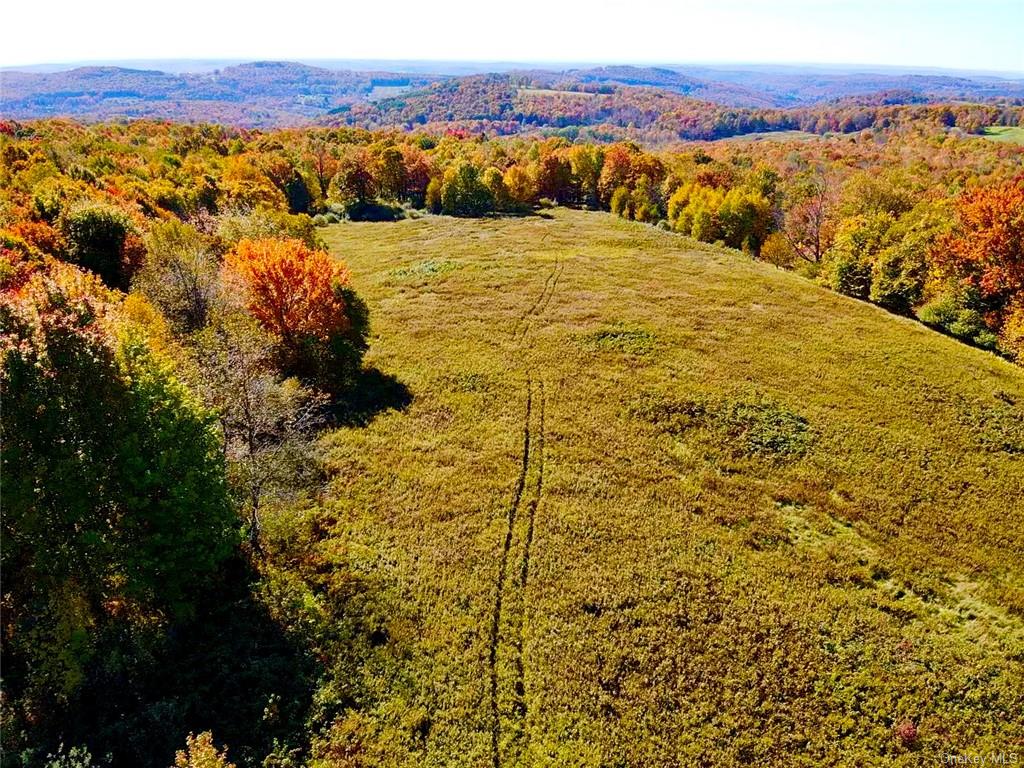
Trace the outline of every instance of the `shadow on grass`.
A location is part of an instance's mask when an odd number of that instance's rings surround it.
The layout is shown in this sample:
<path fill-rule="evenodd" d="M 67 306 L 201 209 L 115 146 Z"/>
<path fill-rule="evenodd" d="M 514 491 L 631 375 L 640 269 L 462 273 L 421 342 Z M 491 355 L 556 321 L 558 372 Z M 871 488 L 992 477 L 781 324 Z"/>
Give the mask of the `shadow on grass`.
<path fill-rule="evenodd" d="M 392 374 L 385 373 L 375 368 L 364 368 L 358 375 L 353 385 L 335 401 L 331 409 L 330 420 L 334 426 L 362 427 L 367 425 L 380 413 L 390 410 L 404 411 L 412 402 L 413 396 L 408 387 Z"/>

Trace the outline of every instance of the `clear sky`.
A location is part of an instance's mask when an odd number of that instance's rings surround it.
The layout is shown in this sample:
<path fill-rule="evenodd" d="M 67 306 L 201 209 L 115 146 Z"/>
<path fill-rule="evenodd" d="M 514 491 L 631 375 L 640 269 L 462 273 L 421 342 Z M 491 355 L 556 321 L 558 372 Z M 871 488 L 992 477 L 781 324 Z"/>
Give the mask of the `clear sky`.
<path fill-rule="evenodd" d="M 0 49 L 0 66 L 100 60 L 180 58 L 269 59 L 344 59 L 357 58 L 559 62 L 739 62 L 878 64 L 1024 72 L 1024 0 L 592 0 L 583 3 L 554 0 L 309 0 L 267 3 L 226 0 L 51 0 L 45 3 L 15 0 L 3 4 L 4 43 Z"/>

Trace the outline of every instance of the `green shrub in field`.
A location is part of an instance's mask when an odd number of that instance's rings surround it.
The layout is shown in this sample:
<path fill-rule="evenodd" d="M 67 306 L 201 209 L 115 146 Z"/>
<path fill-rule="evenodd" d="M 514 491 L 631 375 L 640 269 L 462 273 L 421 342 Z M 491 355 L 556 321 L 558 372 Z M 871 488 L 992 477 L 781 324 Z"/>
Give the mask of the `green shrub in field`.
<path fill-rule="evenodd" d="M 354 221 L 384 222 L 395 221 L 405 218 L 405 212 L 400 205 L 375 201 L 353 201 L 346 206 L 346 215 L 349 220 Z"/>
<path fill-rule="evenodd" d="M 714 419 L 732 444 L 738 447 L 742 453 L 752 456 L 794 458 L 803 455 L 810 445 L 811 435 L 807 420 L 784 407 L 765 400 L 755 402 L 724 401 L 714 414 Z"/>
<path fill-rule="evenodd" d="M 456 262 L 447 260 L 438 260 L 430 259 L 393 270 L 390 275 L 395 278 L 428 278 L 445 274 L 459 268 L 460 264 Z"/>
<path fill-rule="evenodd" d="M 589 348 L 605 351 L 612 351 L 632 355 L 645 355 L 652 351 L 656 342 L 656 337 L 652 332 L 642 328 L 619 325 L 615 325 L 586 334 L 581 337 L 582 345 Z"/>
<path fill-rule="evenodd" d="M 651 423 L 666 433 L 678 436 L 695 429 L 707 429 L 716 441 L 728 447 L 733 454 L 772 459 L 795 459 L 805 454 L 812 443 L 812 433 L 805 418 L 778 404 L 765 399 L 742 400 L 738 399 L 725 399 L 717 401 L 649 399 L 634 407 L 631 414 Z"/>
<path fill-rule="evenodd" d="M 940 329 L 953 336 L 964 341 L 986 349 L 995 349 L 998 344 L 998 336 L 988 328 L 984 320 L 983 312 L 984 308 L 978 295 L 970 289 L 956 289 L 944 294 L 924 305 L 918 312 L 918 318 L 927 325 Z"/>
<path fill-rule="evenodd" d="M 1011 400 L 1002 400 L 990 406 L 982 402 L 964 402 L 959 409 L 959 422 L 973 433 L 980 444 L 989 450 L 999 451 L 1009 454 L 1024 454 L 1024 408 Z"/>

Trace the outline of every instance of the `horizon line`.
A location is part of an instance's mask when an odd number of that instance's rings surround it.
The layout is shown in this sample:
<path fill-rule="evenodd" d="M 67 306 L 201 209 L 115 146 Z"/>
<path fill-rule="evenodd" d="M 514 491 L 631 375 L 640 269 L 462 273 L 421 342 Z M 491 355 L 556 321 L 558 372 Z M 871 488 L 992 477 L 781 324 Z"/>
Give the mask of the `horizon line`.
<path fill-rule="evenodd" d="M 679 60 L 609 59 L 599 60 L 577 59 L 521 59 L 436 58 L 354 57 L 302 57 L 296 58 L 250 57 L 130 57 L 111 59 L 89 59 L 10 64 L 0 64 L 0 71 L 24 72 L 49 68 L 58 70 L 102 66 L 108 66 L 131 70 L 137 68 L 129 65 L 171 63 L 237 66 L 243 64 L 268 63 L 291 63 L 314 66 L 318 63 L 358 63 L 407 64 L 428 65 L 432 64 L 496 66 L 505 67 L 528 66 L 536 68 L 543 66 L 581 67 L 622 66 L 679 68 L 696 67 L 819 68 L 853 70 L 870 74 L 872 68 L 910 72 L 956 73 L 1017 79 L 1024 77 L 1024 70 L 1007 70 L 914 64 L 897 64 L 860 62 L 718 60 Z M 201 73 L 182 68 L 176 74 Z M 390 70 L 396 73 L 405 73 L 400 70 Z M 163 72 L 167 70 L 150 69 Z"/>

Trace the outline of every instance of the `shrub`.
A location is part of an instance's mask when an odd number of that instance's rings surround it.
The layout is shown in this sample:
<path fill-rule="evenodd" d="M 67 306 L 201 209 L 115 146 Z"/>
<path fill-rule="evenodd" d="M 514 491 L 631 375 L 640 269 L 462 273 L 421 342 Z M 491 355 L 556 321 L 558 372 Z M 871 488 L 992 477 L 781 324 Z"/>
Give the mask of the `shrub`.
<path fill-rule="evenodd" d="M 509 167 L 505 172 L 503 178 L 503 184 L 509 196 L 511 202 L 517 209 L 525 209 L 532 203 L 536 195 L 536 187 L 532 175 L 521 165 L 516 164 Z"/>
<path fill-rule="evenodd" d="M 851 217 L 843 221 L 836 236 L 833 247 L 826 253 L 823 262 L 824 280 L 834 291 L 865 300 L 870 296 L 872 281 L 872 265 L 875 255 L 888 244 L 889 231 L 894 223 L 893 217 L 887 213 Z"/>
<path fill-rule="evenodd" d="M 490 190 L 482 182 L 478 169 L 473 164 L 463 161 L 447 169 L 442 180 L 440 194 L 441 212 L 449 215 L 470 217 L 484 215 L 494 209 L 494 199 Z"/>
<path fill-rule="evenodd" d="M 871 301 L 900 314 L 909 315 L 922 296 L 927 268 L 924 250 L 911 241 L 904 240 L 878 254 L 875 258 L 871 268 L 871 279 L 869 297 Z"/>
<path fill-rule="evenodd" d="M 6 231 L 0 231 L 0 291 L 11 291 L 19 289 L 28 279 L 35 270 L 42 266 L 44 258 L 43 254 L 20 237 Z"/>
<path fill-rule="evenodd" d="M 611 196 L 610 205 L 610 211 L 615 215 L 624 218 L 631 218 L 631 198 L 629 190 L 624 186 L 620 186 L 615 189 Z"/>
<path fill-rule="evenodd" d="M 778 267 L 791 267 L 795 261 L 796 256 L 784 234 L 777 232 L 769 235 L 761 247 L 759 258 Z"/>
<path fill-rule="evenodd" d="M 494 167 L 490 167 L 484 173 L 482 182 L 489 191 L 494 202 L 494 208 L 499 211 L 508 211 L 514 209 L 513 200 L 500 170 Z"/>
<path fill-rule="evenodd" d="M 285 182 L 282 190 L 287 200 L 289 212 L 293 214 L 301 214 L 308 213 L 312 204 L 313 200 L 304 177 L 294 170 Z"/>
<path fill-rule="evenodd" d="M 262 207 L 246 212 L 237 210 L 223 214 L 218 218 L 217 234 L 229 246 L 234 246 L 243 239 L 288 238 L 298 239 L 310 248 L 323 248 L 324 244 L 320 239 L 313 220 L 310 216 L 303 214 L 294 215 L 270 208 Z"/>
<path fill-rule="evenodd" d="M 805 454 L 810 447 L 813 437 L 807 420 L 783 406 L 766 399 L 725 399 L 712 402 L 648 398 L 631 407 L 631 414 L 649 422 L 668 434 L 679 436 L 693 429 L 702 428 L 711 432 L 719 443 L 726 444 L 735 455 L 764 458 L 777 461 L 795 459 Z"/>
<path fill-rule="evenodd" d="M 826 256 L 824 267 L 825 280 L 829 287 L 838 292 L 846 295 L 865 300 L 869 298 L 871 286 L 871 264 L 863 261 L 855 254 L 848 251 L 833 251 Z"/>
<path fill-rule="evenodd" d="M 984 306 L 976 291 L 970 288 L 959 288 L 946 292 L 923 306 L 918 312 L 918 319 L 924 323 L 949 334 L 961 340 L 986 349 L 995 349 L 998 344 L 998 336 L 988 328 L 984 318 Z"/>
<path fill-rule="evenodd" d="M 635 220 L 647 223 L 654 223 L 661 215 L 657 193 L 648 177 L 644 174 L 638 181 L 630 196 L 630 206 Z"/>
<path fill-rule="evenodd" d="M 442 184 L 441 179 L 436 177 L 431 179 L 427 186 L 425 194 L 425 208 L 432 213 L 437 214 L 441 213 L 441 188 Z"/>
<path fill-rule="evenodd" d="M 189 734 L 186 739 L 186 748 L 177 752 L 175 758 L 174 768 L 235 768 L 234 764 L 228 761 L 226 750 L 220 752 L 214 744 L 211 732 L 207 731 L 196 736 Z"/>
<path fill-rule="evenodd" d="M 99 768 L 99 764 L 95 762 L 88 748 L 84 746 L 76 746 L 66 750 L 62 743 L 56 753 L 47 754 L 43 768 Z"/>
<path fill-rule="evenodd" d="M 374 222 L 397 221 L 405 217 L 404 209 L 400 205 L 373 201 L 367 202 L 353 202 L 346 208 L 346 216 L 353 221 L 365 221 Z"/>
<path fill-rule="evenodd" d="M 134 273 L 141 264 L 144 251 L 141 239 L 127 214 L 116 208 L 99 204 L 85 204 L 63 213 L 59 221 L 59 228 L 67 244 L 67 258 L 71 262 L 96 273 L 108 286 L 126 290 Z"/>
<path fill-rule="evenodd" d="M 734 248 L 744 247 L 751 252 L 757 252 L 767 236 L 773 222 L 770 202 L 756 190 L 738 187 L 727 191 L 718 210 L 718 217 L 721 225 L 723 237 L 727 245 Z"/>
<path fill-rule="evenodd" d="M 1013 360 L 1024 363 L 1024 298 L 1020 298 L 1010 306 L 1005 315 L 1004 321 L 999 338 L 999 348 Z"/>

